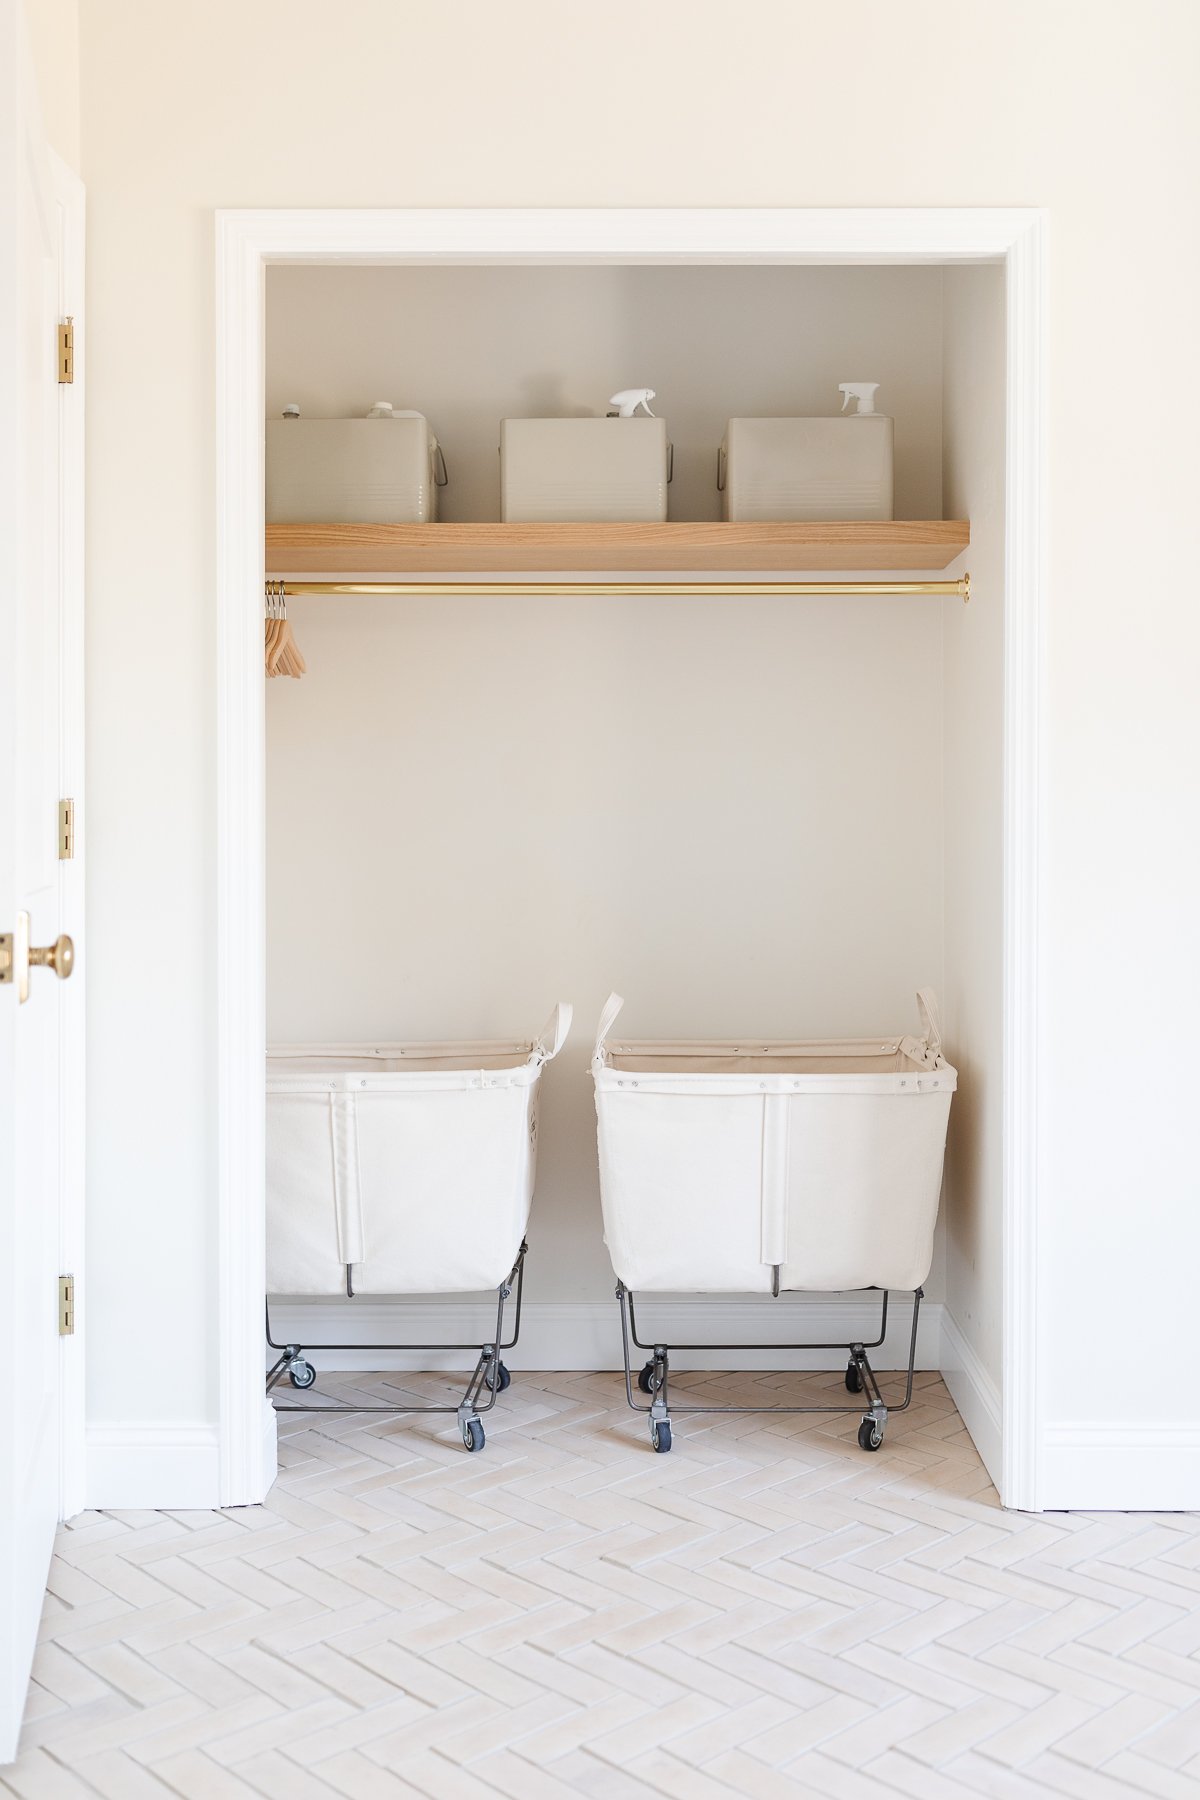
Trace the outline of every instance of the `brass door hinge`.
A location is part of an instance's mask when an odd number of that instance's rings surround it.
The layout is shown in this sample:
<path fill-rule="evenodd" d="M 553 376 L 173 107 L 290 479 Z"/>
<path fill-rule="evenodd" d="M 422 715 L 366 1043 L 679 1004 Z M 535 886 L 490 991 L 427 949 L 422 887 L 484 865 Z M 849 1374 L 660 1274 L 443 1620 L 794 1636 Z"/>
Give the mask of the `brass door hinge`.
<path fill-rule="evenodd" d="M 75 835 L 74 804 L 73 799 L 61 799 L 58 806 L 58 860 L 68 860 L 73 858 L 75 853 Z"/>
<path fill-rule="evenodd" d="M 57 377 L 59 384 L 72 384 L 74 379 L 74 341 L 73 318 L 69 317 L 58 324 L 57 331 L 58 371 Z"/>
<path fill-rule="evenodd" d="M 70 1274 L 58 1278 L 58 1331 L 60 1336 L 72 1335 L 74 1331 L 75 1300 L 74 1295 L 74 1278 Z"/>

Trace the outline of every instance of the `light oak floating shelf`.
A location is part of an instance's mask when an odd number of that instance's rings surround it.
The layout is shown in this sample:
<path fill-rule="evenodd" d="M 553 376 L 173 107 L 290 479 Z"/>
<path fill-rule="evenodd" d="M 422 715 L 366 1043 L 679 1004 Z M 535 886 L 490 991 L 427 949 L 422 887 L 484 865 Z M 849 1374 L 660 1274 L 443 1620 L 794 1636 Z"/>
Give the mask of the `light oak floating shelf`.
<path fill-rule="evenodd" d="M 335 574 L 343 576 L 525 572 L 639 571 L 648 573 L 797 572 L 808 570 L 941 570 L 968 548 L 971 530 L 967 521 L 900 521 L 871 523 L 826 521 L 818 522 L 697 522 L 594 524 L 271 524 L 266 527 L 266 571 L 269 576 Z"/>

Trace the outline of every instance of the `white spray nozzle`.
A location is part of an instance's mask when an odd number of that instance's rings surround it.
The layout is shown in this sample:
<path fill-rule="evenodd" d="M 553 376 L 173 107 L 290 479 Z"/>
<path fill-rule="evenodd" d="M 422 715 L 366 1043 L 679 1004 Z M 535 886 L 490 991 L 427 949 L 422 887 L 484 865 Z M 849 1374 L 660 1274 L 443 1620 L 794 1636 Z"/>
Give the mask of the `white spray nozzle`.
<path fill-rule="evenodd" d="M 874 398 L 880 384 L 876 382 L 846 382 L 839 385 L 839 391 L 844 395 L 842 409 L 843 413 L 853 397 L 857 402 L 857 415 L 872 415 L 875 410 Z"/>
<path fill-rule="evenodd" d="M 649 403 L 655 396 L 655 390 L 648 388 L 632 388 L 627 390 L 623 390 L 611 396 L 609 404 L 617 409 L 618 416 L 624 418 L 633 417 L 640 405 L 648 416 L 653 416 Z"/>

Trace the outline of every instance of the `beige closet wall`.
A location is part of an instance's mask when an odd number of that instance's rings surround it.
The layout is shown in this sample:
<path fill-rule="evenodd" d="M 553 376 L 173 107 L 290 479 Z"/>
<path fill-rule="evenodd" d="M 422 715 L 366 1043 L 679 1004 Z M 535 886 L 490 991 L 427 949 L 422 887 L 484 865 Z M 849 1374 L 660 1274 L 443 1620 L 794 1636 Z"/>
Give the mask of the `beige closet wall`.
<path fill-rule="evenodd" d="M 310 670 L 305 681 L 268 684 L 268 1030 L 275 1041 L 534 1032 L 557 995 L 575 1000 L 578 1021 L 567 1049 L 546 1076 L 530 1300 L 611 1299 L 612 1280 L 601 1234 L 589 1049 L 602 1001 L 613 986 L 627 995 L 626 1028 L 646 1035 L 890 1031 L 915 1027 L 915 987 L 942 981 L 942 772 L 925 754 L 914 721 L 940 705 L 941 611 L 938 601 L 696 601 L 667 597 L 647 601 L 298 599 L 291 609 Z M 672 516 L 718 516 L 714 450 L 730 410 L 836 409 L 838 380 L 868 369 L 897 415 L 900 509 L 911 517 L 941 515 L 941 270 L 286 270 L 272 271 L 268 292 L 268 411 L 295 397 L 312 416 L 361 410 L 377 395 L 429 411 L 453 472 L 446 517 L 498 517 L 498 418 L 537 406 L 594 411 L 616 387 L 652 380 L 677 445 Z M 351 954 L 313 961 L 312 943 L 331 923 Z M 940 1299 L 940 1250 L 929 1294 Z"/>
<path fill-rule="evenodd" d="M 1200 616 L 1185 578 L 1194 558 L 1194 423 L 1200 409 L 1200 251 L 1194 189 L 1200 130 L 1194 99 L 1200 14 L 1190 0 L 962 7 L 961 0 L 868 0 L 854 10 L 746 0 L 733 31 L 724 0 L 618 0 L 599 8 L 520 0 L 505 8 L 404 7 L 368 0 L 335 13 L 316 0 L 163 9 L 147 0 L 106 0 L 82 10 L 83 169 L 89 186 L 89 953 L 92 1414 L 97 1420 L 204 1421 L 215 1415 L 213 208 L 263 205 L 1039 205 L 1047 208 L 1053 251 L 1047 336 L 1050 551 L 1046 629 L 1044 1025 L 1039 1069 L 1045 1209 L 1038 1278 L 1044 1325 L 1039 1412 L 1051 1435 L 1052 1504 L 1079 1495 L 1109 1432 L 1141 1419 L 1175 1445 L 1181 1395 L 1162 1378 L 1162 1325 L 1190 1317 L 1200 1218 L 1194 1194 L 1190 1033 L 1200 1002 L 1194 922 L 1200 907 L 1200 848 L 1192 828 L 1200 738 L 1195 692 Z M 1121 1029 L 1132 1014 L 1152 1073 L 1113 1092 Z M 1121 1297 L 1118 1328 L 1101 1302 Z"/>
<path fill-rule="evenodd" d="M 943 611 L 944 688 L 942 717 L 945 812 L 945 1031 L 961 1082 L 952 1112 L 946 1167 L 946 1302 L 951 1321 L 944 1364 L 953 1373 L 972 1366 L 999 1395 L 1002 1385 L 1002 1227 L 1004 619 L 1005 479 L 1006 318 L 1003 270 L 983 267 L 947 270 L 944 277 L 943 492 L 946 515 L 971 518 L 972 604 L 946 604 Z"/>
<path fill-rule="evenodd" d="M 440 496 L 440 516 L 453 521 L 499 519 L 499 421 L 502 417 L 597 415 L 617 389 L 651 384 L 675 448 L 670 496 L 671 519 L 717 519 L 716 451 L 730 414 L 837 413 L 839 381 L 879 380 L 878 408 L 895 416 L 897 518 L 941 517 L 941 271 L 936 268 L 519 268 L 395 269 L 276 267 L 268 272 L 267 409 L 274 416 L 292 399 L 310 416 L 345 416 L 383 398 L 426 411 L 446 450 L 452 479 Z"/>

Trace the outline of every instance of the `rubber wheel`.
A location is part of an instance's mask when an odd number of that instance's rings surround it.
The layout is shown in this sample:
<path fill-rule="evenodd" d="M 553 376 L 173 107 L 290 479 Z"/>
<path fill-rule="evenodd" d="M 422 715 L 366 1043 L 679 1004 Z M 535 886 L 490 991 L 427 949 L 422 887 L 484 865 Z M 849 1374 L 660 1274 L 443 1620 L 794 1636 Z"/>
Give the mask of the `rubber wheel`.
<path fill-rule="evenodd" d="M 506 1366 L 501 1362 L 496 1366 L 495 1392 L 502 1392 L 508 1389 L 511 1384 L 511 1375 Z"/>
<path fill-rule="evenodd" d="M 883 1436 L 872 1419 L 866 1418 L 861 1422 L 858 1432 L 858 1442 L 861 1449 L 870 1452 L 876 1451 L 882 1446 Z"/>
<path fill-rule="evenodd" d="M 482 1422 L 478 1418 L 465 1421 L 462 1428 L 462 1436 L 465 1449 L 469 1452 L 474 1452 L 482 1450 L 485 1444 L 485 1434 Z"/>
<path fill-rule="evenodd" d="M 856 1362 L 852 1359 L 848 1364 L 845 1375 L 845 1387 L 849 1393 L 860 1393 L 863 1388 L 862 1376 Z"/>
<path fill-rule="evenodd" d="M 317 1376 L 317 1372 L 313 1366 L 306 1361 L 298 1361 L 292 1365 L 289 1371 L 289 1379 L 294 1388 L 301 1390 L 306 1390 L 314 1386 Z"/>
<path fill-rule="evenodd" d="M 652 1421 L 650 1429 L 651 1441 L 655 1452 L 661 1454 L 667 1453 L 671 1450 L 672 1444 L 671 1427 L 669 1421 Z"/>
<path fill-rule="evenodd" d="M 655 1365 L 653 1361 L 648 1361 L 639 1373 L 637 1379 L 637 1386 L 644 1395 L 651 1395 L 655 1390 L 655 1385 L 653 1380 Z"/>

